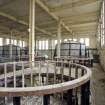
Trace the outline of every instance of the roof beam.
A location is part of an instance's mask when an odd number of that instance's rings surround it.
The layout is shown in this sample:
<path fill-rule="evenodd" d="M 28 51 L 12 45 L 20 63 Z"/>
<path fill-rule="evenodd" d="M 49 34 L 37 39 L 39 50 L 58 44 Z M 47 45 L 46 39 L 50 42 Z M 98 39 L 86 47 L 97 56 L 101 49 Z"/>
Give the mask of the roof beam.
<path fill-rule="evenodd" d="M 97 10 L 93 12 L 84 13 L 71 16 L 64 17 L 60 17 L 63 19 L 61 20 L 67 21 L 80 18 L 84 17 L 82 18 L 93 17 L 97 17 L 99 14 L 99 10 Z"/>
<path fill-rule="evenodd" d="M 93 24 L 98 22 L 98 19 L 93 19 L 95 20 L 84 21 L 76 22 L 72 24 L 72 28 L 73 27 L 82 25 Z"/>
<path fill-rule="evenodd" d="M 71 21 L 67 23 L 68 27 L 70 25 L 71 26 L 81 24 L 82 24 L 95 23 L 99 22 L 98 21 L 98 19 L 90 19 L 92 20 L 88 19 L 90 20 L 82 20 L 76 21 L 78 20 Z"/>
<path fill-rule="evenodd" d="M 46 31 L 37 27 L 35 27 L 36 30 L 42 32 L 44 34 L 52 36 L 52 33 Z"/>
<path fill-rule="evenodd" d="M 3 12 L 0 12 L 0 16 L 2 16 L 16 22 L 24 25 L 28 26 L 28 23 L 22 20 L 17 19 L 17 18 Z M 52 34 L 51 33 L 39 28 L 36 26 L 35 29 L 43 33 L 44 34 L 51 35 L 52 37 Z"/>
<path fill-rule="evenodd" d="M 89 33 L 76 33 L 76 37 L 75 35 L 74 38 L 81 37 L 92 37 L 93 35 L 93 38 L 96 33 L 92 32 L 87 32 Z M 65 39 L 66 38 L 72 38 L 72 35 L 66 34 L 65 34 L 63 38 Z"/>
<path fill-rule="evenodd" d="M 93 27 L 89 28 L 91 29 L 87 28 L 76 29 L 73 31 L 78 32 L 90 31 L 95 31 L 96 33 L 96 28 L 91 28 Z"/>
<path fill-rule="evenodd" d="M 57 7 L 51 9 L 52 12 L 56 12 L 64 10 L 70 8 L 68 9 L 74 8 L 85 5 L 93 3 L 99 1 L 100 2 L 102 0 L 79 0 L 79 1 L 71 3 L 65 4 L 66 5 L 61 5 Z"/>
<path fill-rule="evenodd" d="M 54 13 L 52 13 L 46 5 L 40 0 L 36 0 L 36 3 L 44 10 L 54 19 L 58 22 L 59 22 L 60 18 L 59 20 L 59 16 L 58 18 Z M 68 27 L 67 27 L 63 21 L 61 21 L 61 25 L 69 32 L 72 33 L 72 30 Z"/>

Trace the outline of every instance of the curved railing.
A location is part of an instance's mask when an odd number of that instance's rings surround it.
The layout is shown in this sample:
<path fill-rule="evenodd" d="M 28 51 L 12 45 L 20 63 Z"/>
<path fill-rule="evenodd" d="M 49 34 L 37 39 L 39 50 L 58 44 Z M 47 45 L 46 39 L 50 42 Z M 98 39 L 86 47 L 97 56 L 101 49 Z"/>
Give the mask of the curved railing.
<path fill-rule="evenodd" d="M 90 82 L 91 73 L 90 69 L 82 65 L 74 63 L 61 61 L 46 61 L 40 62 L 42 61 L 37 61 L 35 62 L 14 62 L 4 63 L 0 64 L 0 96 L 40 96 L 52 95 L 53 94 L 65 92 L 69 92 L 69 90 L 72 90 L 76 92 L 77 95 L 78 93 L 79 90 L 79 94 L 82 94 L 80 97 L 82 96 L 84 99 L 84 95 L 89 94 L 89 80 Z M 87 90 L 88 88 L 88 92 Z M 87 91 L 88 93 L 86 93 Z"/>

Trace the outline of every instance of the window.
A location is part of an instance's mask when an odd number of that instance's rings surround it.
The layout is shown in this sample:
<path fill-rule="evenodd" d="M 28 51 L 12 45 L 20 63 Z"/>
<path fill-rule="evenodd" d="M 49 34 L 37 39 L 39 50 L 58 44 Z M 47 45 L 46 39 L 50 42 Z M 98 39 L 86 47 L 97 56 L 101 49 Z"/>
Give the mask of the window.
<path fill-rule="evenodd" d="M 27 46 L 26 45 L 25 41 L 21 42 L 23 43 L 23 47 Z"/>
<path fill-rule="evenodd" d="M 86 46 L 89 46 L 89 38 L 85 38 L 85 42 Z"/>
<path fill-rule="evenodd" d="M 80 43 L 84 43 L 85 42 L 84 38 L 80 38 Z"/>
<path fill-rule="evenodd" d="M 80 43 L 82 43 L 83 45 L 83 43 L 87 46 L 89 46 L 90 42 L 89 38 L 80 38 Z"/>
<path fill-rule="evenodd" d="M 56 43 L 57 45 L 57 40 L 52 40 L 51 45 L 52 45 L 52 49 L 55 49 Z"/>
<path fill-rule="evenodd" d="M 64 39 L 65 42 L 70 41 L 72 41 L 71 37 L 70 39 Z M 75 39 L 74 40 L 75 42 Z"/>
<path fill-rule="evenodd" d="M 22 47 L 22 41 L 20 39 L 19 44 L 19 46 Z"/>
<path fill-rule="evenodd" d="M 77 41 L 77 39 L 73 39 L 73 41 Z"/>
<path fill-rule="evenodd" d="M 42 48 L 44 51 L 45 47 L 45 41 L 42 41 Z"/>
<path fill-rule="evenodd" d="M 11 38 L 11 44 L 15 43 L 14 42 L 13 38 L 12 40 Z"/>
<path fill-rule="evenodd" d="M 68 39 L 64 39 L 65 43 L 67 40 Z"/>
<path fill-rule="evenodd" d="M 10 44 L 10 39 L 6 39 L 6 43 L 7 45 Z"/>
<path fill-rule="evenodd" d="M 57 44 L 57 40 L 55 40 L 55 46 Z"/>
<path fill-rule="evenodd" d="M 39 41 L 39 50 L 41 50 L 41 41 Z"/>
<path fill-rule="evenodd" d="M 3 38 L 0 38 L 0 46 L 4 45 L 3 44 Z"/>
<path fill-rule="evenodd" d="M 14 40 L 14 45 L 17 45 L 17 40 Z"/>
<path fill-rule="evenodd" d="M 44 41 L 39 41 L 38 45 L 36 46 L 39 46 L 39 50 L 48 50 L 48 40 L 42 40 Z"/>
<path fill-rule="evenodd" d="M 69 41 L 72 41 L 72 39 L 69 39 Z"/>
<path fill-rule="evenodd" d="M 48 40 L 45 41 L 46 46 L 46 50 L 48 50 Z"/>

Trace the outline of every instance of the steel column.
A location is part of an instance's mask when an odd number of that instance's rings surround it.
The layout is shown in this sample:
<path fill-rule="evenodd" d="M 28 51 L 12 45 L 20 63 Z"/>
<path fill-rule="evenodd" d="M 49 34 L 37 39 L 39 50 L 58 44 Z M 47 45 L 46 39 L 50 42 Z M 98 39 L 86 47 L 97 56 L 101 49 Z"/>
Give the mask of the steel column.
<path fill-rule="evenodd" d="M 57 52 L 57 56 L 60 58 L 61 53 L 60 55 L 60 49 L 61 45 L 60 47 L 61 34 L 61 21 L 60 20 L 58 24 L 57 37 L 58 41 Z"/>
<path fill-rule="evenodd" d="M 11 34 L 10 43 L 10 59 L 12 59 L 12 40 L 13 32 L 11 30 Z"/>
<path fill-rule="evenodd" d="M 104 4 L 103 6 L 104 14 L 103 12 L 104 24 L 104 46 L 105 44 L 105 1 L 103 0 Z"/>
<path fill-rule="evenodd" d="M 19 58 L 19 62 L 21 59 L 21 54 L 20 56 L 21 52 L 19 48 L 18 50 Z M 19 40 L 20 42 L 19 38 L 17 41 L 17 45 L 20 46 L 19 44 L 20 44 Z"/>
<path fill-rule="evenodd" d="M 34 56 L 35 42 L 35 0 L 30 0 L 30 11 L 29 24 L 29 59 L 30 61 L 34 61 Z"/>

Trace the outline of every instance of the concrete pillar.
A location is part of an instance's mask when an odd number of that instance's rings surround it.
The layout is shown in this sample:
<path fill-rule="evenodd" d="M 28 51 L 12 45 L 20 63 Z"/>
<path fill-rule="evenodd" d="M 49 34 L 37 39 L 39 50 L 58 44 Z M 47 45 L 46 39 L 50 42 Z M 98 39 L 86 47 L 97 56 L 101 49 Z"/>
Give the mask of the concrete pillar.
<path fill-rule="evenodd" d="M 12 40 L 13 32 L 11 31 L 10 43 L 10 59 L 12 59 Z"/>
<path fill-rule="evenodd" d="M 51 46 L 51 59 L 53 60 L 54 55 L 53 50 L 54 52 L 53 47 L 53 40 L 51 38 L 51 44 L 50 42 Z"/>
<path fill-rule="evenodd" d="M 103 0 L 104 4 L 104 16 L 103 14 L 104 18 L 104 47 L 105 45 L 105 1 Z"/>
<path fill-rule="evenodd" d="M 24 41 L 22 36 L 21 35 L 22 47 L 23 49 L 23 41 Z"/>
<path fill-rule="evenodd" d="M 39 40 L 37 40 L 36 43 L 36 55 L 38 56 L 39 55 L 38 50 L 39 52 Z"/>
<path fill-rule="evenodd" d="M 28 47 L 28 40 L 26 38 L 25 42 L 26 40 L 26 47 Z"/>
<path fill-rule="evenodd" d="M 21 59 L 21 54 L 20 56 L 21 52 L 19 48 L 18 52 L 19 56 L 19 62 Z M 18 38 L 17 43 L 17 45 L 20 46 L 20 40 Z"/>
<path fill-rule="evenodd" d="M 99 24 L 99 29 L 100 31 L 99 30 L 100 38 L 100 48 L 101 46 L 101 21 Z"/>
<path fill-rule="evenodd" d="M 35 43 L 36 43 L 35 47 L 36 45 L 35 50 L 35 55 L 37 55 L 37 49 L 38 41 L 36 39 Z"/>
<path fill-rule="evenodd" d="M 44 48 L 42 49 L 46 50 L 46 40 L 44 40 L 43 42 L 44 46 L 43 44 Z"/>
<path fill-rule="evenodd" d="M 57 37 L 58 42 L 57 51 L 57 55 L 60 59 L 60 46 L 61 34 L 61 22 L 60 20 L 58 24 Z"/>
<path fill-rule="evenodd" d="M 30 11 L 29 24 L 29 61 L 34 61 L 34 55 L 35 41 L 35 0 L 30 0 Z"/>
<path fill-rule="evenodd" d="M 36 34 L 34 40 L 35 38 L 35 47 L 34 50 L 35 48 L 34 52 L 35 50 L 35 55 L 37 55 L 37 45 Z"/>
<path fill-rule="evenodd" d="M 53 40 L 49 39 L 48 40 L 48 52 L 49 58 L 52 58 L 52 49 L 51 51 L 52 47 L 52 42 L 51 41 Z"/>
<path fill-rule="evenodd" d="M 43 50 L 43 40 L 41 40 L 41 50 Z"/>

